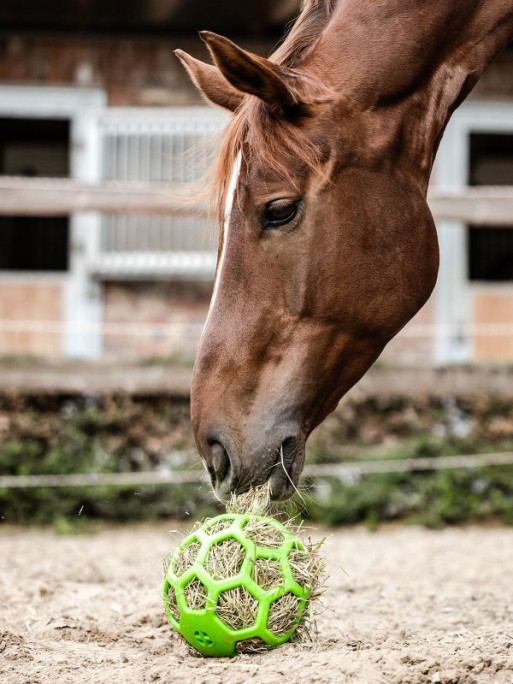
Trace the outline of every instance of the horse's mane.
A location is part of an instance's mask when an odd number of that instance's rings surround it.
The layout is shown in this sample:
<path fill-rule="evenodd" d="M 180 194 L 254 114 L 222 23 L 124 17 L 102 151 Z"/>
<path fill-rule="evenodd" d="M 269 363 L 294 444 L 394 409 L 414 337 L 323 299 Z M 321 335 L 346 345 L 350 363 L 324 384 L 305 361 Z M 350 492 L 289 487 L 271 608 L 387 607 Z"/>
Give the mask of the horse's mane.
<path fill-rule="evenodd" d="M 291 68 L 296 67 L 301 61 L 314 47 L 322 31 L 329 21 L 337 0 L 302 0 L 300 14 L 292 24 L 283 41 L 271 55 L 270 60 L 278 64 Z"/>
<path fill-rule="evenodd" d="M 239 152 L 248 159 L 256 152 L 264 164 L 295 185 L 295 180 L 287 163 L 287 158 L 293 157 L 315 172 L 321 169 L 320 151 L 302 132 L 301 127 L 292 123 L 269 108 L 265 103 L 253 96 L 247 96 L 225 129 L 222 137 L 219 156 L 214 166 L 211 187 L 211 200 L 212 208 L 221 221 L 221 227 L 227 188 L 234 162 Z M 296 68 L 314 48 L 329 20 L 338 0 L 303 0 L 299 15 L 290 28 L 283 41 L 268 59 L 288 68 Z"/>

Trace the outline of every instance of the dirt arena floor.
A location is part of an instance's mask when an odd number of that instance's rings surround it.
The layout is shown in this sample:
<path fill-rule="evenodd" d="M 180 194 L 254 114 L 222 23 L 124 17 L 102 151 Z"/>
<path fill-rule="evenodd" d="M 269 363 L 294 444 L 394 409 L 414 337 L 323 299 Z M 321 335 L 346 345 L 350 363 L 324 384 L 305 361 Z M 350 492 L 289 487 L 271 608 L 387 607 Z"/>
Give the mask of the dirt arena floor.
<path fill-rule="evenodd" d="M 329 538 L 330 584 L 326 600 L 328 608 L 320 620 L 320 642 L 307 646 L 286 646 L 267 654 L 229 659 L 205 659 L 190 656 L 167 624 L 159 598 L 162 558 L 174 545 L 165 528 L 144 526 L 106 530 L 90 536 L 62 537 L 48 532 L 3 529 L 0 533 L 0 683 L 5 684 L 61 684 L 164 682 L 214 684 L 341 682 L 408 684 L 513 684 L 513 530 L 496 528 L 449 529 L 438 533 L 415 528 L 388 528 L 375 534 L 359 529 L 337 531 Z"/>

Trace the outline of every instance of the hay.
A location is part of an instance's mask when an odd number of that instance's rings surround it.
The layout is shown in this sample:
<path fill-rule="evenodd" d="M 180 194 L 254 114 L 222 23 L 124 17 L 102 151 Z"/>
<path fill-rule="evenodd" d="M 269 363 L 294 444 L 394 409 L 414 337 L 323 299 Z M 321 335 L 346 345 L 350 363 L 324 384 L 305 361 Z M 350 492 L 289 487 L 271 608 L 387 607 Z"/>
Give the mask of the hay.
<path fill-rule="evenodd" d="M 172 572 L 177 576 L 179 576 L 183 574 L 192 567 L 195 562 L 201 547 L 201 545 L 199 541 L 194 540 L 183 548 L 178 554 L 170 559 Z"/>
<path fill-rule="evenodd" d="M 264 486 L 256 489 L 252 489 L 240 495 L 231 494 L 229 501 L 226 505 L 226 509 L 228 513 L 246 514 L 252 516 L 265 515 L 269 513 L 271 502 L 271 494 L 269 485 Z"/>
<path fill-rule="evenodd" d="M 208 596 L 208 590 L 197 577 L 193 577 L 187 584 L 184 589 L 185 598 L 190 608 L 194 610 L 201 610 L 206 607 Z"/>
<path fill-rule="evenodd" d="M 323 610 L 322 597 L 326 589 L 325 584 L 326 559 L 322 549 L 325 537 L 315 542 L 309 538 L 303 541 L 304 549 L 292 549 L 288 556 L 289 564 L 296 582 L 302 586 L 310 586 L 310 593 L 306 603 L 302 618 L 297 627 L 291 641 L 298 643 L 308 643 L 317 640 L 317 616 Z"/>
<path fill-rule="evenodd" d="M 216 522 L 210 525 L 206 525 L 205 528 L 209 535 L 213 536 L 214 535 L 229 528 L 232 524 L 232 520 L 224 519 Z"/>
<path fill-rule="evenodd" d="M 239 573 L 245 557 L 245 550 L 241 544 L 234 538 L 229 538 L 212 545 L 205 560 L 204 566 L 211 577 L 215 580 L 223 580 L 234 576 Z"/>
<path fill-rule="evenodd" d="M 196 576 L 186 584 L 183 593 L 187 603 L 190 608 L 194 610 L 201 610 L 206 607 L 208 598 L 208 592 L 206 588 Z M 180 611 L 175 590 L 169 585 L 166 596 L 166 603 L 170 613 L 175 620 L 179 623 L 180 617 Z"/>
<path fill-rule="evenodd" d="M 229 627 L 234 630 L 239 630 L 244 629 L 253 625 L 256 619 L 258 608 L 258 600 L 253 597 L 244 587 L 239 586 L 232 589 L 225 591 L 220 594 L 216 611 L 219 618 Z"/>
<path fill-rule="evenodd" d="M 286 593 L 281 597 L 271 603 L 267 623 L 268 629 L 278 637 L 283 636 L 289 632 L 296 624 L 298 620 L 298 614 L 300 603 L 299 599 L 294 595 L 290 593 Z"/>
<path fill-rule="evenodd" d="M 297 548 L 291 550 L 288 557 L 289 562 L 294 578 L 301 587 L 310 586 L 312 593 L 318 592 L 323 581 L 323 577 L 325 570 L 325 559 L 320 551 L 324 540 L 313 544 L 309 539 L 302 550 Z"/>
<path fill-rule="evenodd" d="M 170 613 L 174 619 L 178 622 L 180 619 L 180 612 L 177 601 L 176 597 L 176 593 L 171 585 L 169 585 L 166 596 L 166 603 Z"/>
<path fill-rule="evenodd" d="M 237 653 L 242 654 L 254 654 L 263 652 L 269 650 L 269 646 L 263 640 L 258 637 L 254 637 L 249 639 L 239 641 L 236 645 L 236 649 Z"/>
<path fill-rule="evenodd" d="M 258 546 L 270 548 L 278 548 L 282 545 L 284 538 L 282 534 L 272 523 L 267 520 L 261 520 L 257 518 L 250 518 L 243 528 L 246 535 Z"/>
<path fill-rule="evenodd" d="M 266 591 L 269 591 L 278 587 L 281 585 L 283 580 L 281 567 L 279 562 L 271 559 L 257 558 L 254 563 L 252 571 L 252 578 L 260 587 Z"/>

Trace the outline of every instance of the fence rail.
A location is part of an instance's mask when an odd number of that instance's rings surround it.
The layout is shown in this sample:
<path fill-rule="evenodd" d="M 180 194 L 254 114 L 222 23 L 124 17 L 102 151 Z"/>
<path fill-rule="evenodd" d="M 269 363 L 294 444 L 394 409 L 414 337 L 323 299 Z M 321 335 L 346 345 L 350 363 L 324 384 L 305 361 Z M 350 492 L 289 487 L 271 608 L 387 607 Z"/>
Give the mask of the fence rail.
<path fill-rule="evenodd" d="M 117 181 L 106 180 L 100 183 L 88 183 L 65 179 L 31 178 L 2 176 L 0 180 L 0 215 L 67 215 L 77 212 L 88 211 L 118 214 L 135 214 L 181 216 L 203 216 L 207 206 L 202 202 L 187 202 L 179 199 L 184 185 L 157 182 Z M 428 195 L 429 204 L 434 216 L 439 219 L 457 220 L 476 225 L 513 226 L 513 186 L 484 187 L 466 187 L 449 191 L 432 188 Z"/>
<path fill-rule="evenodd" d="M 1 176 L 0 181 L 0 215 L 49 216 L 62 216 L 85 211 L 109 213 L 181 216 L 198 216 L 205 213 L 205 204 L 180 200 L 180 186 L 167 183 L 104 181 L 100 183 L 88 183 L 65 179 L 32 178 Z"/>
<path fill-rule="evenodd" d="M 508 465 L 513 465 L 513 452 L 500 452 L 500 453 L 402 459 L 356 461 L 337 464 L 309 465 L 305 467 L 304 476 L 316 478 L 330 477 L 344 481 L 359 476 L 380 473 L 433 471 L 455 469 L 469 469 Z M 0 476 L 0 488 L 12 489 L 46 487 L 146 486 L 207 483 L 208 479 L 205 471 L 164 471 L 109 473 L 91 473 L 56 475 Z"/>
<path fill-rule="evenodd" d="M 437 219 L 454 220 L 473 225 L 492 227 L 513 227 L 513 187 L 507 186 L 482 186 L 480 187 L 464 187 L 448 191 L 432 188 L 428 194 L 428 202 L 433 215 Z"/>

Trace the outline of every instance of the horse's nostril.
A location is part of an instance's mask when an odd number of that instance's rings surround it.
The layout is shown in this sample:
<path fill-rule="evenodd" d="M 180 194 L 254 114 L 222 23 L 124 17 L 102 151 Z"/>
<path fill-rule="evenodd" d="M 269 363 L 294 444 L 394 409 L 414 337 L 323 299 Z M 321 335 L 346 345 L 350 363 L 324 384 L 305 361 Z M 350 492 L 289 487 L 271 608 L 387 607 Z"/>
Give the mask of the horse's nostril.
<path fill-rule="evenodd" d="M 302 443 L 298 437 L 289 437 L 282 442 L 278 449 L 277 456 L 270 479 L 271 491 L 271 497 L 274 499 L 280 499 L 289 497 L 296 488 L 296 483 L 299 477 L 302 465 L 302 460 L 301 456 L 303 450 Z"/>
<path fill-rule="evenodd" d="M 282 456 L 285 463 L 289 463 L 295 457 L 297 445 L 297 441 L 294 437 L 290 437 L 285 439 L 281 446 L 280 456 Z"/>
<path fill-rule="evenodd" d="M 214 442 L 211 447 L 212 464 L 218 486 L 229 476 L 231 468 L 231 463 L 225 448 L 218 442 Z"/>

